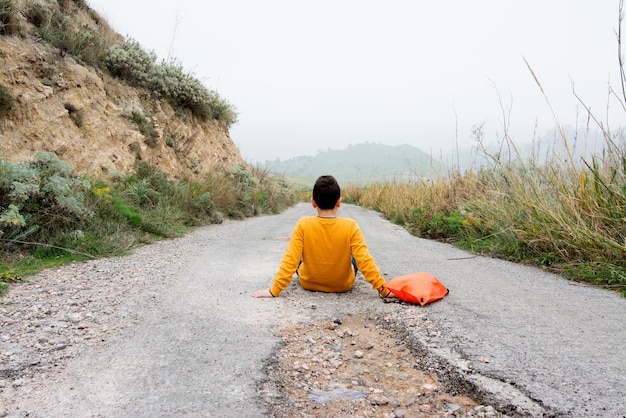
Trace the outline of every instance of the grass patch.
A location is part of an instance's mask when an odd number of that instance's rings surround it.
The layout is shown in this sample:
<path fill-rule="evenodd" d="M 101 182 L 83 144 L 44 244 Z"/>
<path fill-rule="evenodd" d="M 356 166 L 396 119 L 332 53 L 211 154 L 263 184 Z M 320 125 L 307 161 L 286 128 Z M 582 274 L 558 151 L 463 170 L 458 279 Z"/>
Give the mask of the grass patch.
<path fill-rule="evenodd" d="M 15 7 L 14 0 L 0 0 L 0 35 L 13 35 L 17 33 L 17 19 Z"/>
<path fill-rule="evenodd" d="M 84 122 L 84 113 L 83 109 L 78 109 L 77 107 L 70 103 L 65 103 L 64 106 L 74 124 L 79 128 L 83 126 Z"/>
<path fill-rule="evenodd" d="M 70 262 L 128 253 L 133 247 L 163 239 L 182 236 L 198 226 L 221 222 L 227 217 L 236 219 L 281 211 L 296 202 L 296 192 L 285 179 L 262 170 L 239 167 L 215 169 L 202 180 L 185 179 L 175 182 L 164 173 L 142 161 L 137 161 L 133 174 L 114 177 L 109 181 L 91 181 L 73 174 L 69 166 L 51 153 L 39 153 L 30 161 L 14 164 L 0 159 L 0 275 L 0 288 L 5 289 L 11 282 L 10 277 L 25 277 L 46 268 L 58 266 Z"/>
<path fill-rule="evenodd" d="M 160 136 L 159 132 L 156 130 L 156 126 L 153 119 L 141 112 L 137 111 L 132 111 L 129 119 L 134 122 L 137 127 L 139 131 L 145 138 L 146 144 L 152 148 L 156 147 L 158 144 Z"/>
<path fill-rule="evenodd" d="M 586 159 L 575 161 L 569 156 L 562 158 L 556 156 L 541 164 L 534 161 L 515 161 L 508 164 L 497 163 L 493 167 L 465 173 L 455 173 L 446 178 L 408 183 L 384 183 L 361 187 L 348 187 L 344 194 L 350 200 L 382 213 L 393 222 L 404 225 L 416 236 L 454 243 L 458 246 L 474 252 L 539 266 L 561 273 L 569 278 L 625 292 L 626 286 L 626 221 L 626 141 L 622 133 L 607 137 L 606 149 L 602 153 Z"/>
<path fill-rule="evenodd" d="M 617 291 L 626 297 L 626 266 L 620 266 L 612 263 L 590 262 L 579 262 L 560 266 L 560 270 L 567 277 L 573 280 L 590 283 L 599 286 Z"/>
<path fill-rule="evenodd" d="M 6 87 L 0 84 L 0 117 L 6 116 L 10 111 L 15 101 L 6 88 Z"/>

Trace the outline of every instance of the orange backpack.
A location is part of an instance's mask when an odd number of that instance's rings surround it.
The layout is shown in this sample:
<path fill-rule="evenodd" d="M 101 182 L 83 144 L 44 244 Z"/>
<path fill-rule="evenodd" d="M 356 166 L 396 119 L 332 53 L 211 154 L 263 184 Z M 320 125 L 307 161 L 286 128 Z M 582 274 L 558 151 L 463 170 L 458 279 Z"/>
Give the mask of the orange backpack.
<path fill-rule="evenodd" d="M 385 287 L 397 296 L 397 298 L 405 302 L 423 305 L 443 298 L 450 292 L 437 278 L 426 272 L 419 272 L 397 277 L 389 281 Z"/>

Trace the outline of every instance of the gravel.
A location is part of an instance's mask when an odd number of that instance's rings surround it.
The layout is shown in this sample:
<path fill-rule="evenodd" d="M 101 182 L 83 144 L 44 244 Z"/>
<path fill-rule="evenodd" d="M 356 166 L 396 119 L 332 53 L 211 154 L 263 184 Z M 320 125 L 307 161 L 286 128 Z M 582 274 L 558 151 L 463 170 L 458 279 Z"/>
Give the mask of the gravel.
<path fill-rule="evenodd" d="M 132 255 L 74 264 L 43 272 L 13 286 L 0 301 L 0 417 L 37 417 L 296 416 L 305 406 L 312 416 L 324 416 L 323 407 L 351 410 L 351 416 L 559 416 L 626 417 L 626 365 L 624 361 L 626 301 L 614 293 L 575 284 L 533 268 L 471 255 L 444 244 L 417 239 L 373 212 L 343 204 L 339 214 L 358 220 L 373 254 L 387 278 L 416 271 L 429 271 L 450 288 L 450 295 L 441 301 L 424 307 L 395 303 L 383 303 L 363 279 L 345 295 L 306 292 L 294 283 L 277 299 L 252 299 L 250 292 L 270 285 L 296 219 L 312 212 L 310 205 L 300 204 L 280 215 L 254 218 L 201 228 L 187 236 L 138 248 Z M 310 361 L 312 349 L 327 356 L 325 338 L 334 338 L 342 366 Z M 386 384 L 376 386 L 369 377 L 390 372 L 394 370 Z M 394 356 L 375 348 L 393 340 Z M 420 396 L 407 394 L 418 385 Z"/>

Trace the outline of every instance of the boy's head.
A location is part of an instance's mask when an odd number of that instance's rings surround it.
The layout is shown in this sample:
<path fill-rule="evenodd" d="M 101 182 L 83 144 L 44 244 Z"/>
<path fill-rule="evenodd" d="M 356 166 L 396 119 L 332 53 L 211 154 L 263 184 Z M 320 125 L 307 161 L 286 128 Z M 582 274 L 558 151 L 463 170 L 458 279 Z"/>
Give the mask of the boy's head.
<path fill-rule="evenodd" d="M 313 188 L 313 199 L 318 207 L 323 210 L 330 209 L 334 209 L 340 197 L 340 187 L 335 178 L 330 175 L 324 175 L 317 179 Z"/>

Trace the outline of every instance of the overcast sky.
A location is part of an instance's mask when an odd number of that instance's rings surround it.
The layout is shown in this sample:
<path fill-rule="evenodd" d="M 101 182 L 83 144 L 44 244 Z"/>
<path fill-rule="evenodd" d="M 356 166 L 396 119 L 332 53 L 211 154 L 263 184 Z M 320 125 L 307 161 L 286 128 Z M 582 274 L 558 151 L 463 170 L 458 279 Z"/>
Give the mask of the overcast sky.
<path fill-rule="evenodd" d="M 453 149 L 457 140 L 461 147 L 473 145 L 471 127 L 483 123 L 486 142 L 493 142 L 503 134 L 504 115 L 510 115 L 509 133 L 517 143 L 530 142 L 535 130 L 541 135 L 554 127 L 555 119 L 523 59 L 528 61 L 542 85 L 561 124 L 584 124 L 586 114 L 573 94 L 573 89 L 598 117 L 616 126 L 624 125 L 625 113 L 614 99 L 609 100 L 609 85 L 621 93 L 617 55 L 618 0 L 457 0 L 437 1 L 409 0 L 87 0 L 90 5 L 120 34 L 130 36 L 163 59 L 173 58 L 237 108 L 240 121 L 230 129 L 232 139 L 248 162 L 315 154 L 320 150 L 346 148 L 350 143 L 377 142 L 393 145 L 410 144 L 434 154 Z"/>

